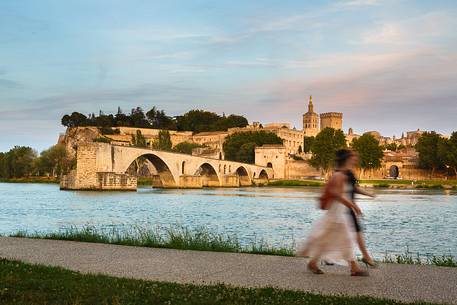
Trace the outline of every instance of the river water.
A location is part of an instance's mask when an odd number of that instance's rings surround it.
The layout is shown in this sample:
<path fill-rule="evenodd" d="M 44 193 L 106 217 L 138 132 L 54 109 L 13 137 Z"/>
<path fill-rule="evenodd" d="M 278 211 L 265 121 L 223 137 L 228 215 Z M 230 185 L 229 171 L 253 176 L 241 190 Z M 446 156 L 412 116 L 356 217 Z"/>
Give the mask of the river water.
<path fill-rule="evenodd" d="M 58 185 L 42 184 L 26 184 L 0 183 L 0 234 L 9 234 L 19 231 L 36 232 L 53 232 L 73 226 L 81 227 L 89 225 L 105 229 L 115 226 L 122 227 L 138 226 L 143 227 L 168 227 L 177 225 L 189 228 L 206 228 L 216 232 L 231 235 L 236 235 L 242 244 L 248 244 L 253 241 L 262 239 L 271 245 L 280 246 L 289 246 L 308 234 L 312 223 L 323 214 L 316 207 L 320 190 L 315 188 L 263 188 L 172 190 L 141 188 L 136 192 L 90 192 L 60 191 Z M 407 248 L 413 252 L 453 255 L 457 257 L 457 193 L 453 191 L 391 190 L 378 190 L 376 199 L 358 197 L 358 202 L 364 212 L 364 225 L 368 246 L 378 257 L 386 253 L 403 253 Z"/>

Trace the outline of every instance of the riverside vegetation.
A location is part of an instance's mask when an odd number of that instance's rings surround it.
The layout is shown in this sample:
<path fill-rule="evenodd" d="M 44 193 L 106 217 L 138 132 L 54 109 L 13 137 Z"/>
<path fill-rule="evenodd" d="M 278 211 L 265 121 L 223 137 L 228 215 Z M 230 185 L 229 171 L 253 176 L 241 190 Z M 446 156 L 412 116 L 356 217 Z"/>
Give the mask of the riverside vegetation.
<path fill-rule="evenodd" d="M 187 250 L 208 251 L 242 253 L 271 255 L 290 256 L 295 256 L 294 245 L 275 247 L 267 244 L 263 239 L 256 240 L 249 245 L 245 246 L 241 245 L 236 236 L 232 236 L 215 233 L 203 228 L 191 230 L 184 227 L 171 227 L 164 229 L 147 229 L 136 227 L 128 229 L 120 229 L 115 227 L 105 230 L 90 226 L 85 226 L 80 228 L 74 226 L 51 233 L 42 233 L 38 232 L 32 233 L 21 231 L 9 236 L 15 237 L 45 239 L 62 240 L 122 245 L 131 246 Z M 457 258 L 451 255 L 441 255 L 412 253 L 407 248 L 404 254 L 393 254 L 386 252 L 381 261 L 385 263 L 414 264 L 442 266 L 445 267 L 457 267 Z"/>
<path fill-rule="evenodd" d="M 74 305 L 111 304 L 202 304 L 217 304 L 221 305 L 230 304 L 285 304 L 292 305 L 305 304 L 378 305 L 387 305 L 406 304 L 396 301 L 368 297 L 326 296 L 310 293 L 270 288 L 238 288 L 225 285 L 205 286 L 119 278 L 102 275 L 85 274 L 56 267 L 49 267 L 41 265 L 35 265 L 4 259 L 0 259 L 0 303 L 15 305 L 63 304 Z M 417 302 L 409 304 L 426 305 L 432 303 Z"/>

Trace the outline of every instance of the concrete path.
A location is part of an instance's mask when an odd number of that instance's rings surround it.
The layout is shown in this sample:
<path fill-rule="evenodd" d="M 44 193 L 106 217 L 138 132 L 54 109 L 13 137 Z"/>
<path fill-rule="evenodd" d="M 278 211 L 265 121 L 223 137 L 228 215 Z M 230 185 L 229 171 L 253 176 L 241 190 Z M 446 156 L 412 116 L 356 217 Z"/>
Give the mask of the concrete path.
<path fill-rule="evenodd" d="M 410 302 L 420 300 L 440 303 L 457 304 L 457 268 L 389 264 L 381 265 L 379 269 L 370 271 L 370 278 L 350 277 L 346 268 L 332 266 L 323 268 L 327 274 L 321 275 L 314 275 L 306 271 L 304 258 L 193 251 L 145 248 L 76 242 L 0 237 L 0 256 L 21 261 L 62 267 L 85 273 L 101 273 L 113 276 L 183 283 L 208 284 L 223 283 L 235 286 L 252 287 L 264 287 L 268 286 L 327 294 L 365 295 Z"/>

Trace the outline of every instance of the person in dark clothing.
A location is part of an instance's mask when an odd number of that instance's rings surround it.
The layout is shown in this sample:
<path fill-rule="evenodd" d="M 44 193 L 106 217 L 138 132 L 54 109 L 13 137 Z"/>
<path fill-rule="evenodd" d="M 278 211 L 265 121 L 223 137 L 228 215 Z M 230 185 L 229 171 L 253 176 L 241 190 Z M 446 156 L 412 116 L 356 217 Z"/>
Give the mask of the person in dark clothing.
<path fill-rule="evenodd" d="M 336 157 L 336 167 L 335 171 L 339 171 L 346 175 L 347 180 L 352 187 L 351 197 L 353 202 L 355 202 L 355 195 L 359 194 L 367 196 L 374 198 L 375 195 L 361 188 L 358 184 L 357 179 L 354 174 L 351 170 L 340 170 L 339 168 L 342 163 L 349 158 L 358 158 L 357 153 L 351 150 L 346 149 L 342 149 L 337 152 Z M 358 246 L 363 255 L 362 260 L 367 265 L 372 267 L 376 267 L 376 264 L 368 252 L 365 243 L 365 239 L 363 233 L 362 227 L 360 223 L 359 218 L 355 213 L 353 209 L 348 209 L 348 213 L 350 214 L 356 233 Z"/>

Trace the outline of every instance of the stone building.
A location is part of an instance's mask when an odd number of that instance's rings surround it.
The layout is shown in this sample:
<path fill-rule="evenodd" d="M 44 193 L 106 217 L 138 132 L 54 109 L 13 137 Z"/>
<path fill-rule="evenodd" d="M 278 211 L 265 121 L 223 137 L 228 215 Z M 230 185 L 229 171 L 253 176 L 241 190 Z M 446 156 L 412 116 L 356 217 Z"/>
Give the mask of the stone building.
<path fill-rule="evenodd" d="M 319 118 L 318 114 L 314 112 L 314 107 L 312 101 L 312 96 L 310 96 L 309 101 L 308 107 L 308 111 L 303 115 L 303 135 L 308 137 L 312 136 L 316 136 L 319 132 Z"/>
<path fill-rule="evenodd" d="M 342 130 L 342 122 L 343 114 L 339 112 L 326 112 L 328 113 L 324 113 L 320 114 L 320 130 L 322 130 L 328 127 L 330 128 Z"/>

